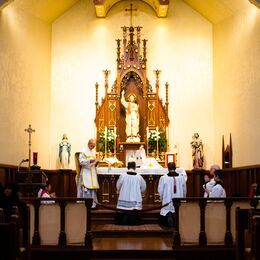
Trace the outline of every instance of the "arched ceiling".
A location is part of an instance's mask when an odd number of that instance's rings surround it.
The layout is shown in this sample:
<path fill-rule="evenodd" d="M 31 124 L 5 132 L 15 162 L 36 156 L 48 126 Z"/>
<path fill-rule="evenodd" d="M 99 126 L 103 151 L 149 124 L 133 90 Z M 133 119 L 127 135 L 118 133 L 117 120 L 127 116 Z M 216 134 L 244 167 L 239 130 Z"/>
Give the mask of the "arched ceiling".
<path fill-rule="evenodd" d="M 155 11 L 158 17 L 166 17 L 170 0 L 143 0 L 141 1 L 145 2 L 152 7 Z M 110 8 L 115 4 L 123 0 L 94 0 L 95 7 L 96 9 L 96 13 L 97 17 L 105 17 L 107 14 Z"/>
<path fill-rule="evenodd" d="M 251 4 L 251 2 L 255 3 L 260 0 L 181 0 L 184 2 L 207 19 L 212 23 L 215 24 L 233 15 L 233 14 Z M 15 5 L 27 12 L 47 22 L 51 23 L 69 9 L 80 0 L 0 0 L 0 11 L 1 9 L 1 3 L 8 3 L 11 5 Z M 167 17 L 167 13 L 169 5 L 174 9 L 174 0 L 142 0 L 152 7 L 155 11 L 158 17 Z M 113 5 L 119 2 L 125 0 L 84 0 L 87 1 L 93 1 L 96 11 L 97 17 L 105 17 Z"/>

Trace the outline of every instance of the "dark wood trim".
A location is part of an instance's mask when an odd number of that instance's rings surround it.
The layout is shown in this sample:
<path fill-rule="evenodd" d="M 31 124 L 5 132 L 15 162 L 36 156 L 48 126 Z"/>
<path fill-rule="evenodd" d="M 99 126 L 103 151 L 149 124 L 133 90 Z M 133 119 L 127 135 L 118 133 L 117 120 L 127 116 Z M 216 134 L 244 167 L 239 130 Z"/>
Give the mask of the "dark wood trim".
<path fill-rule="evenodd" d="M 87 216 L 86 217 L 86 222 L 87 220 L 86 226 L 85 243 L 85 247 L 90 250 L 94 249 L 93 248 L 93 244 L 92 243 L 93 236 L 91 230 L 91 209 L 93 201 L 93 199 L 87 199 L 89 200 L 85 200 L 86 212 Z"/>
<path fill-rule="evenodd" d="M 228 197 L 233 197 L 237 196 L 242 197 L 246 197 L 249 195 L 251 183 L 260 183 L 260 165 L 254 165 L 252 166 L 248 166 L 223 169 L 223 177 L 224 185 Z M 52 185 L 52 190 L 55 191 L 58 197 L 76 197 L 77 192 L 76 190 L 75 177 L 76 173 L 75 170 L 41 170 L 47 175 L 49 180 Z M 108 204 L 115 204 L 117 201 L 116 181 L 120 175 L 106 175 L 98 174 L 100 188 L 98 191 L 98 198 L 101 203 L 104 197 Z M 186 170 L 188 178 L 187 183 L 187 197 L 203 197 L 203 192 L 202 186 L 203 184 L 203 175 L 208 171 L 202 170 Z M 159 203 L 157 189 L 156 185 L 159 181 L 160 175 L 143 175 L 147 184 L 147 190 L 143 199 L 143 204 Z M 17 166 L 0 164 L 0 182 L 4 183 L 16 181 L 17 170 Z M 26 170 L 26 168 L 21 168 L 21 170 Z"/>
<path fill-rule="evenodd" d="M 59 200 L 60 210 L 60 231 L 58 244 L 61 246 L 65 246 L 67 241 L 66 237 L 65 226 L 65 208 L 67 204 L 65 200 L 61 200 L 60 202 Z"/>
<path fill-rule="evenodd" d="M 179 208 L 181 204 L 181 200 L 179 199 L 173 199 L 173 203 L 175 210 L 174 219 L 175 217 L 175 228 L 173 234 L 173 248 L 177 247 L 181 245 L 181 239 L 179 231 Z"/>
<path fill-rule="evenodd" d="M 200 226 L 199 241 L 199 245 L 202 246 L 206 246 L 207 244 L 207 236 L 205 230 L 205 210 L 207 203 L 207 199 L 202 199 L 199 201 L 200 211 Z"/>
<path fill-rule="evenodd" d="M 225 200 L 224 205 L 225 203 L 226 211 L 226 227 L 225 240 L 224 238 L 225 242 L 225 245 L 228 246 L 233 246 L 233 239 L 231 231 L 231 209 L 233 202 L 230 200 Z"/>
<path fill-rule="evenodd" d="M 38 246 L 41 243 L 39 229 L 39 211 L 40 205 L 41 205 L 39 200 L 35 200 L 34 202 L 33 200 L 34 212 L 34 232 L 32 240 L 32 245 Z"/>

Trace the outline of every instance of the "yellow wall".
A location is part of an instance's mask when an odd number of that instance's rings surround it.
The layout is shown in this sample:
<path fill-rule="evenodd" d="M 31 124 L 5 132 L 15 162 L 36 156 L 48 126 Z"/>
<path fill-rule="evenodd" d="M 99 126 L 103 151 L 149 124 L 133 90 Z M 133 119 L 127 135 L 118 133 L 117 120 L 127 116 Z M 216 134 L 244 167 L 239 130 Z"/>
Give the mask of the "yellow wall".
<path fill-rule="evenodd" d="M 50 100 L 50 47 L 51 27 L 46 23 L 29 15 L 17 8 L 12 4 L 0 12 L 0 117 L 0 163 L 19 165 L 20 160 L 28 158 L 28 135 L 24 130 L 30 122 L 36 131 L 32 138 L 33 143 L 32 150 L 39 153 L 39 165 L 48 168 L 49 164 L 48 156 L 49 152 L 49 122 Z"/>
<path fill-rule="evenodd" d="M 28 157 L 28 135 L 24 131 L 30 122 L 37 132 L 33 134 L 32 151 L 39 151 L 39 165 L 45 168 L 58 168 L 58 145 L 63 133 L 67 133 L 72 144 L 72 154 L 87 143 L 88 138 L 95 136 L 94 118 L 95 114 L 95 81 L 100 83 L 100 95 L 104 93 L 102 69 L 111 69 L 109 82 L 111 87 L 116 75 L 116 38 L 122 38 L 121 25 L 129 25 L 129 16 L 123 11 L 131 1 L 123 1 L 112 7 L 106 19 L 97 19 L 92 1 L 82 0 L 51 25 L 19 9 L 15 2 L 0 12 L 0 126 L 0 163 L 11 164 L 18 164 L 21 159 Z M 167 80 L 170 84 L 169 94 L 170 140 L 170 148 L 177 144 L 179 152 L 179 165 L 187 169 L 192 167 L 190 142 L 193 132 L 199 132 L 204 144 L 207 168 L 212 162 L 221 163 L 221 138 L 223 133 L 227 142 L 231 131 L 233 140 L 234 166 L 258 164 L 260 141 L 259 109 L 260 93 L 259 87 L 260 77 L 260 11 L 248 2 L 248 7 L 213 27 L 209 22 L 180 0 L 171 1 L 167 19 L 158 19 L 151 7 L 141 1 L 134 1 L 134 5 L 139 8 L 133 19 L 134 24 L 143 26 L 142 37 L 148 39 L 148 77 L 153 86 L 155 82 L 154 69 L 161 69 L 161 95 L 164 99 L 164 85 Z M 73 157 L 71 166 L 74 167 Z"/>
<path fill-rule="evenodd" d="M 170 147 L 176 144 L 179 150 L 179 165 L 187 169 L 192 167 L 190 142 L 193 132 L 199 132 L 204 143 L 206 158 L 206 167 L 213 162 L 214 141 L 213 110 L 213 74 L 212 25 L 196 12 L 180 0 L 171 1 L 167 19 L 158 19 L 151 7 L 141 1 L 134 1 L 134 5 L 139 9 L 133 20 L 135 25 L 143 26 L 142 37 L 148 39 L 148 77 L 154 87 L 155 80 L 153 70 L 158 69 L 162 70 L 161 79 L 161 91 L 164 98 L 164 85 L 167 80 L 170 85 L 169 94 L 170 106 L 169 110 L 170 124 Z M 129 6 L 130 1 L 123 1 L 113 6 L 105 19 L 96 19 L 94 7 L 92 1 L 82 0 L 52 24 L 52 66 L 51 89 L 51 122 L 50 153 L 50 168 L 58 168 L 58 145 L 63 133 L 67 133 L 72 145 L 72 153 L 80 149 L 90 137 L 96 137 L 94 124 L 95 112 L 95 82 L 98 81 L 102 86 L 99 91 L 104 94 L 103 83 L 103 75 L 102 70 L 107 69 L 111 70 L 110 87 L 114 81 L 116 74 L 116 44 L 115 39 L 122 38 L 121 26 L 129 24 L 129 16 L 125 14 L 124 9 Z"/>
<path fill-rule="evenodd" d="M 232 17 L 214 26 L 214 91 L 215 125 L 216 125 L 215 138 L 216 143 L 215 148 L 215 160 L 220 162 L 221 136 L 223 133 L 227 142 L 229 139 L 229 133 L 232 133 L 233 145 L 233 166 L 239 166 L 259 164 L 260 148 L 260 106 L 259 108 L 260 100 L 260 10 L 248 2 L 248 7 L 244 10 L 239 12 Z"/>

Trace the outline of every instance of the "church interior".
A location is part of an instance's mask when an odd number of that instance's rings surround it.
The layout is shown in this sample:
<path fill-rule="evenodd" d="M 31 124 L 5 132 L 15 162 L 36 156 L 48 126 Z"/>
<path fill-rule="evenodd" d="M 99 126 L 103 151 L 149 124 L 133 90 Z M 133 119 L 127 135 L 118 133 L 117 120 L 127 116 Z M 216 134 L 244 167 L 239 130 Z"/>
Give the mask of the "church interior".
<path fill-rule="evenodd" d="M 258 105 L 260 101 L 260 0 L 0 0 L 0 146 L 0 247 L 3 260 L 22 259 L 190 259 L 194 258 L 205 259 L 260 259 L 260 250 L 256 247 L 260 240 L 260 217 L 259 213 L 260 181 L 260 115 Z M 142 208 L 138 214 L 138 225 L 116 225 L 118 193 L 117 182 L 128 171 L 127 166 L 132 160 L 137 165 L 136 172 L 145 181 L 146 189 L 142 194 Z M 186 193 L 185 197 L 172 198 L 174 227 L 163 227 L 157 223 L 160 211 L 164 206 L 158 187 L 162 177 L 168 174 L 167 166 L 170 161 L 176 163 L 176 174 L 185 178 Z M 203 185 L 207 184 L 204 178 L 215 164 L 221 172 L 221 184 L 224 188 L 226 197 L 205 197 Z M 19 204 L 11 204 L 10 218 L 6 218 L 6 191 L 13 185 L 19 190 Z M 92 189 L 84 185 L 84 177 L 82 155 L 91 163 L 90 169 Z M 96 198 L 79 196 L 80 182 L 85 191 L 96 191 Z M 38 192 L 39 188 L 51 184 L 47 193 L 51 197 L 43 197 L 44 191 Z M 97 187 L 93 183 L 93 170 L 97 173 Z M 93 209 L 92 198 L 98 207 Z"/>

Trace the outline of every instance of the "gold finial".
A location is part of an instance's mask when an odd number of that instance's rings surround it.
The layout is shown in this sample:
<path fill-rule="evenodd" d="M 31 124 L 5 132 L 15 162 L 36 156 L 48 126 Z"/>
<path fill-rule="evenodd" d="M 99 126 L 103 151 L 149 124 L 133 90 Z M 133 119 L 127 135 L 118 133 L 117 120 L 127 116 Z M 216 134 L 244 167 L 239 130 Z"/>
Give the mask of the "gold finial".
<path fill-rule="evenodd" d="M 110 70 L 103 70 L 103 72 L 105 76 L 105 88 L 107 94 L 108 86 L 108 75 L 110 74 Z"/>

